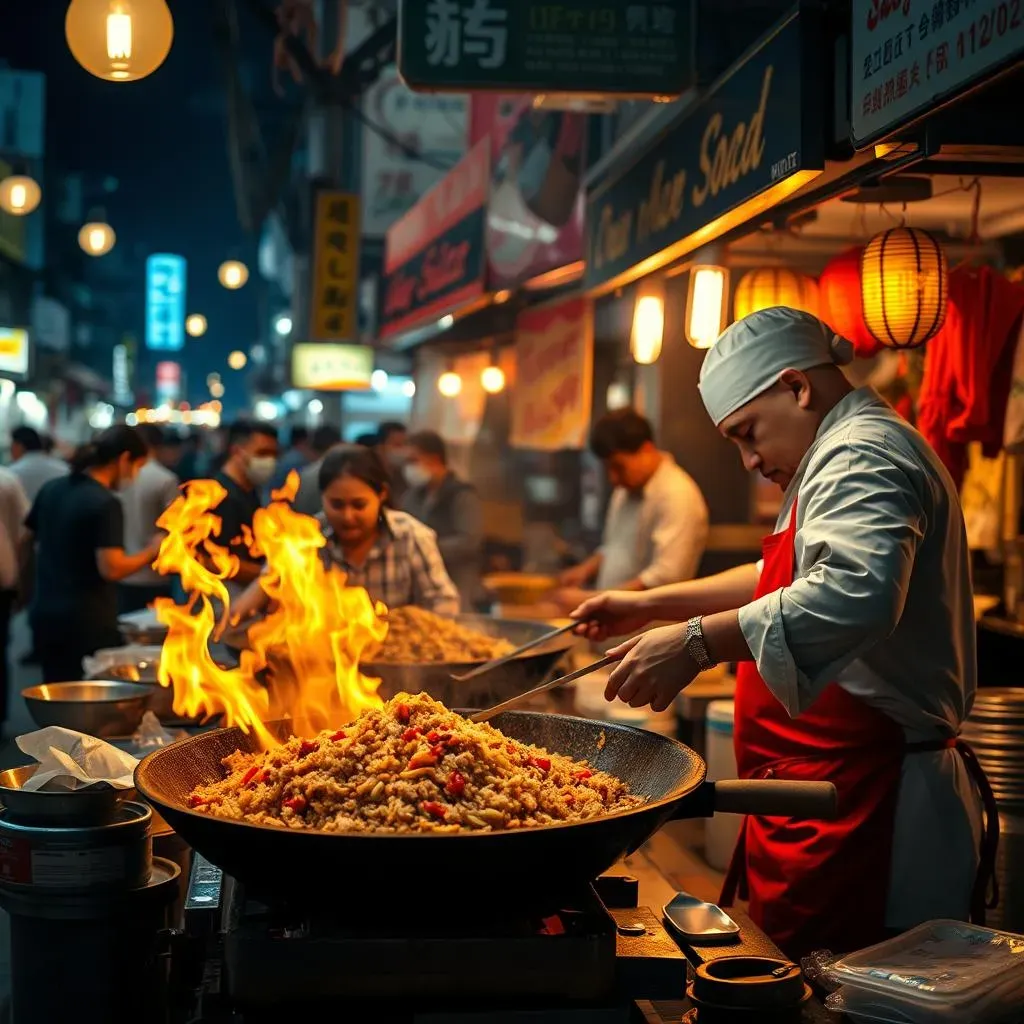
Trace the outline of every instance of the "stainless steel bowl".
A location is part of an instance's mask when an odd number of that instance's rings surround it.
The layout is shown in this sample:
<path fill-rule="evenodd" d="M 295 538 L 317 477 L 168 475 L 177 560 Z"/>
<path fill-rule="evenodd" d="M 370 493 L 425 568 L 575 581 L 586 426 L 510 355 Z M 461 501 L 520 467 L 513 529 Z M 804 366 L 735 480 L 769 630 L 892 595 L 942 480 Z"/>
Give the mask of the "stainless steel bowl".
<path fill-rule="evenodd" d="M 76 681 L 40 685 L 23 690 L 22 694 L 32 718 L 39 727 L 59 726 L 98 737 L 123 736 L 134 733 L 154 695 L 153 686 L 127 682 L 105 681 Z"/>
<path fill-rule="evenodd" d="M 55 788 L 51 790 L 24 790 L 23 785 L 37 772 L 38 766 L 34 764 L 0 772 L 0 803 L 13 820 L 23 823 L 54 826 L 100 825 L 112 820 L 120 800 L 134 798 L 135 790 L 118 790 L 106 784 L 74 790 Z"/>

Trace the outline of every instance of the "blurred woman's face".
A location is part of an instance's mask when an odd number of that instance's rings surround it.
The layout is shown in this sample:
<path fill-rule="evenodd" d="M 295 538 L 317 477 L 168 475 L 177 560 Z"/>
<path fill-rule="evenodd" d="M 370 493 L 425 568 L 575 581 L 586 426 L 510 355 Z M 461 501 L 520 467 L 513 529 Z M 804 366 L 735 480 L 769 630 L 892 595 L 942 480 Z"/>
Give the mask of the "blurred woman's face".
<path fill-rule="evenodd" d="M 376 534 L 384 499 L 365 482 L 346 474 L 335 479 L 322 492 L 322 507 L 329 524 L 342 547 L 357 547 Z"/>
<path fill-rule="evenodd" d="M 138 459 L 132 458 L 131 454 L 125 453 L 118 459 L 118 473 L 114 488 L 121 490 L 131 485 L 137 478 L 141 469 L 147 460 L 146 455 Z"/>

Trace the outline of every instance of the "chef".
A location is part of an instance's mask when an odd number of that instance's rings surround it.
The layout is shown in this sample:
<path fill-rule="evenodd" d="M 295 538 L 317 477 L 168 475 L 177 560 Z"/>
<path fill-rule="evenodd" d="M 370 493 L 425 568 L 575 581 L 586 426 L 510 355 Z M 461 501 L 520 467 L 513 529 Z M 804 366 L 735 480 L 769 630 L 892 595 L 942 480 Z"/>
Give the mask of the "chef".
<path fill-rule="evenodd" d="M 852 346 L 814 316 L 784 306 L 753 313 L 727 329 L 705 359 L 698 384 L 706 410 L 723 435 L 735 443 L 745 466 L 779 485 L 786 492 L 775 533 L 764 542 L 762 561 L 707 578 L 637 593 L 611 592 L 589 599 L 573 613 L 591 639 L 623 635 L 658 620 L 680 623 L 651 630 L 613 649 L 621 661 L 609 678 L 606 697 L 663 711 L 700 670 L 737 661 L 735 740 L 741 778 L 833 781 L 839 793 L 839 819 L 825 823 L 748 816 L 721 896 L 724 905 L 749 894 L 751 916 L 791 958 L 818 948 L 847 952 L 934 918 L 983 918 L 999 826 L 990 790 L 973 754 L 957 737 L 976 692 L 975 635 L 967 540 L 956 488 L 928 443 L 869 388 L 852 389 L 839 367 L 852 359 Z M 981 792 L 988 821 L 982 829 Z"/>

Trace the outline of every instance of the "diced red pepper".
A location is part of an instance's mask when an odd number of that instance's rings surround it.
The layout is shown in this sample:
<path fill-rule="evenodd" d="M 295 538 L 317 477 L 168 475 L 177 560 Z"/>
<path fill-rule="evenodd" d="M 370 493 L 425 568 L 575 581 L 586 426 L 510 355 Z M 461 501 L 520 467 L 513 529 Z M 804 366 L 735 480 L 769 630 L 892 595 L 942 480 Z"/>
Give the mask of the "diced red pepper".
<path fill-rule="evenodd" d="M 443 804 L 431 801 L 421 803 L 422 810 L 429 815 L 439 820 L 444 820 L 447 813 L 447 809 Z"/>
<path fill-rule="evenodd" d="M 466 781 L 465 777 L 458 771 L 452 771 L 448 777 L 445 788 L 449 795 L 456 797 L 460 796 L 465 792 Z"/>
<path fill-rule="evenodd" d="M 510 744 L 506 744 L 506 749 L 508 753 L 514 755 L 517 753 L 516 749 L 513 744 L 509 743 Z"/>
<path fill-rule="evenodd" d="M 399 721 L 406 724 L 410 719 L 411 715 L 411 708 L 406 704 L 402 703 L 397 706 L 396 711 L 396 716 Z"/>
<path fill-rule="evenodd" d="M 444 744 L 436 744 L 430 748 L 430 752 L 431 756 L 439 760 L 445 755 L 446 751 Z"/>
<path fill-rule="evenodd" d="M 287 808 L 291 809 L 297 813 L 301 813 L 307 806 L 307 802 L 306 798 L 300 795 L 283 800 L 283 806 Z"/>
<path fill-rule="evenodd" d="M 193 808 L 204 806 L 208 801 L 196 794 L 192 794 L 189 799 L 189 806 Z"/>
<path fill-rule="evenodd" d="M 343 730 L 338 730 L 332 734 L 330 738 L 332 742 L 338 742 L 346 737 L 346 732 Z"/>
<path fill-rule="evenodd" d="M 432 730 L 426 734 L 426 740 L 431 744 L 437 744 L 441 738 L 439 733 L 435 730 Z"/>
<path fill-rule="evenodd" d="M 262 783 L 269 781 L 271 774 L 269 770 L 263 770 L 260 774 L 258 781 Z"/>
<path fill-rule="evenodd" d="M 241 785 L 244 786 L 248 785 L 255 777 L 259 771 L 259 766 L 254 765 L 247 771 L 242 780 Z"/>
<path fill-rule="evenodd" d="M 583 769 L 574 773 L 573 778 L 579 781 L 582 781 L 590 778 L 593 776 L 593 772 L 588 769 Z"/>
<path fill-rule="evenodd" d="M 442 738 L 443 742 L 448 749 L 454 749 L 459 748 L 460 742 L 457 738 L 449 736 L 446 740 L 443 736 Z"/>
<path fill-rule="evenodd" d="M 318 750 L 320 746 L 316 742 L 309 740 L 303 740 L 298 751 L 298 757 L 304 757 Z"/>
<path fill-rule="evenodd" d="M 551 762 L 549 758 L 539 757 L 530 757 L 528 763 L 544 772 L 550 771 L 551 766 Z"/>
<path fill-rule="evenodd" d="M 411 741 L 420 735 L 420 729 L 416 727 L 410 727 L 403 732 L 402 739 L 406 743 Z"/>

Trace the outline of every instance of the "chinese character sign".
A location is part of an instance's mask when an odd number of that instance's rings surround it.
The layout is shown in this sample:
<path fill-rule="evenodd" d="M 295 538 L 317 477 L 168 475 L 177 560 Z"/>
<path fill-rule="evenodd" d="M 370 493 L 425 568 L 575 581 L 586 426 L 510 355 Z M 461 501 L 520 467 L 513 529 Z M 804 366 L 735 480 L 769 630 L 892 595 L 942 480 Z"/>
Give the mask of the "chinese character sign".
<path fill-rule="evenodd" d="M 854 0 L 852 7 L 851 110 L 852 139 L 857 146 L 867 146 L 956 95 L 1024 52 L 1024 4 L 1019 0 Z"/>
<path fill-rule="evenodd" d="M 365 391 L 370 389 L 374 362 L 374 351 L 368 346 L 300 343 L 293 346 L 292 359 L 292 383 L 295 388 L 323 391 Z"/>
<path fill-rule="evenodd" d="M 185 347 L 186 262 L 182 256 L 166 254 L 153 254 L 146 261 L 146 348 L 156 351 L 179 351 Z"/>
<path fill-rule="evenodd" d="M 312 302 L 310 320 L 310 339 L 314 341 L 341 341 L 355 339 L 358 333 L 360 222 L 358 196 L 330 190 L 318 192 L 316 206 Z"/>
<path fill-rule="evenodd" d="M 158 406 L 165 403 L 174 404 L 180 399 L 181 394 L 182 374 L 181 367 L 177 362 L 169 361 L 162 361 L 156 364 L 156 397 Z"/>
<path fill-rule="evenodd" d="M 591 410 L 593 339 L 592 303 L 583 297 L 530 309 L 520 314 L 516 323 L 516 383 L 512 393 L 512 417 L 511 446 L 523 449 L 545 451 L 581 448 L 585 445 Z"/>
<path fill-rule="evenodd" d="M 507 92 L 609 93 L 639 96 L 676 96 L 693 84 L 693 3 L 688 0 L 606 0 L 599 4 L 582 0 L 553 4 L 539 0 L 402 0 L 399 21 L 399 65 L 403 78 L 414 88 L 426 90 L 492 89 Z"/>

